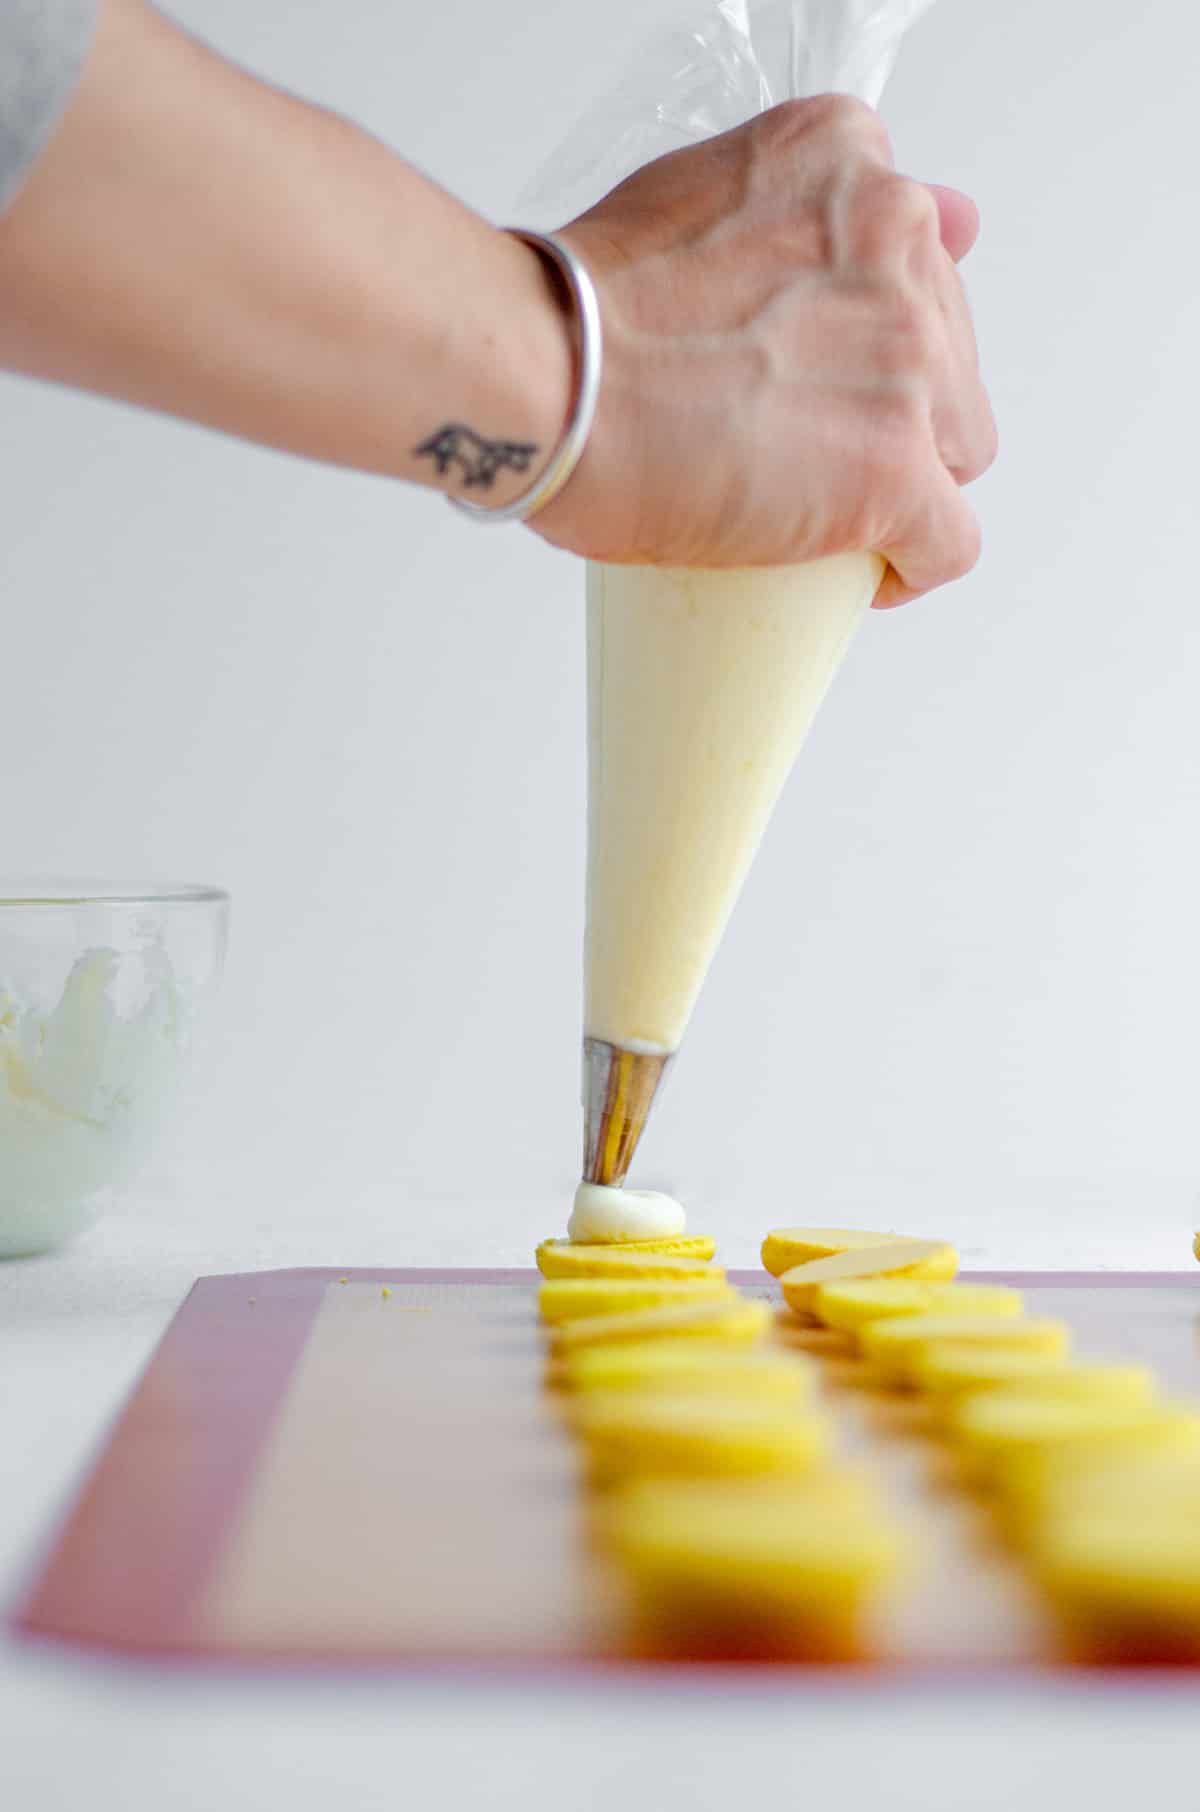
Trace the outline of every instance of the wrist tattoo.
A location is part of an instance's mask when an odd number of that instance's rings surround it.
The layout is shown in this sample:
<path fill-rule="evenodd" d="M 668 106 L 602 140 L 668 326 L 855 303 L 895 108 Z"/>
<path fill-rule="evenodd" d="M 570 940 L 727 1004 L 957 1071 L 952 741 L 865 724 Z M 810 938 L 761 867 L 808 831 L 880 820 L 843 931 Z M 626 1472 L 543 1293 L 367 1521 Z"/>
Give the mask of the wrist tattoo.
<path fill-rule="evenodd" d="M 414 449 L 414 458 L 428 457 L 433 458 L 438 476 L 444 476 L 453 465 L 460 468 L 464 487 L 491 488 L 500 470 L 509 468 L 519 473 L 527 471 L 538 449 L 536 444 L 506 440 L 487 440 L 462 423 L 448 423 Z"/>

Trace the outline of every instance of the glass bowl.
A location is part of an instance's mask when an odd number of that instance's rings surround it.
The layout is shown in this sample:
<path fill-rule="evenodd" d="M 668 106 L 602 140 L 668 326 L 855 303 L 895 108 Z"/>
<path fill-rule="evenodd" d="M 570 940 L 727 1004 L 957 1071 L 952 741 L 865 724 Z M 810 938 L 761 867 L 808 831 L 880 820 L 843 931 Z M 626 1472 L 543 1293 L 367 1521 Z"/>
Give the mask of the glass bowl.
<path fill-rule="evenodd" d="M 133 1178 L 168 1117 L 192 1054 L 197 1026 L 219 983 L 227 941 L 229 898 L 220 888 L 195 885 L 113 884 L 95 879 L 0 878 L 0 1258 L 53 1249 L 94 1222 L 119 1188 Z"/>

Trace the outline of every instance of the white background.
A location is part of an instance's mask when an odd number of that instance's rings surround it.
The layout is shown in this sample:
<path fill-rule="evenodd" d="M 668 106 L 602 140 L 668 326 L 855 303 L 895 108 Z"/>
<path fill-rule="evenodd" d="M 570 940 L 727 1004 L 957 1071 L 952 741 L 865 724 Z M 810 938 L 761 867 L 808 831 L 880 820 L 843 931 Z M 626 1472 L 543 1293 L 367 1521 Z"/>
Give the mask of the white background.
<path fill-rule="evenodd" d="M 984 236 L 965 267 L 1004 443 L 1001 461 L 976 490 L 988 547 L 975 576 L 915 608 L 869 620 L 809 742 L 736 916 L 645 1150 L 645 1180 L 675 1183 L 731 1260 L 749 1261 L 767 1224 L 848 1217 L 956 1236 L 980 1262 L 1183 1265 L 1199 1211 L 1195 1057 L 1200 638 L 1193 568 L 1200 303 L 1195 242 L 1195 19 L 1178 0 L 945 0 L 914 33 L 883 105 L 902 168 L 967 188 L 983 208 Z M 138 1198 L 65 1257 L 8 1269 L 0 1344 L 6 1393 L 4 1563 L 17 1568 L 195 1272 L 276 1263 L 520 1262 L 560 1217 L 576 1173 L 584 774 L 581 572 L 523 531 L 473 532 L 430 496 L 310 466 L 119 408 L 9 379 L 0 383 L 1 811 L 5 869 L 148 874 L 224 882 L 236 896 L 228 983 L 199 1097 Z M 731 1699 L 724 1721 L 687 1697 L 372 1689 L 298 1695 L 153 1688 L 28 1658 L 5 1669 L 5 1719 L 21 1812 L 90 1795 L 105 1808 L 320 1805 L 350 1779 L 349 1806 L 456 1803 L 598 1805 L 602 1783 L 631 1803 L 714 1805 L 749 1771 L 838 1790 L 836 1742 L 856 1732 L 843 1800 L 893 1764 L 892 1807 L 940 1805 L 932 1762 L 956 1742 L 947 1806 L 1048 1805 L 1082 1777 L 1105 1806 L 1179 1765 L 1184 1707 L 1163 1696 L 1111 1714 L 1085 1690 L 1039 1715 L 1033 1696 L 980 1700 Z M 252 67 L 355 116 L 494 218 L 509 218 L 520 187 L 647 29 L 648 9 L 559 0 L 388 5 L 360 0 L 185 0 L 174 11 Z M 67 1738 L 77 1777 L 46 1763 Z"/>
<path fill-rule="evenodd" d="M 971 579 L 902 613 L 869 619 L 803 755 L 717 962 L 645 1150 L 645 1179 L 676 1184 L 732 1255 L 749 1258 L 765 1224 L 842 1215 L 954 1233 L 978 1256 L 1095 1261 L 1097 1226 L 1124 1228 L 1128 1262 L 1183 1262 L 1198 1209 L 1195 1039 L 1200 620 L 1194 604 L 1194 409 L 1200 390 L 1191 17 L 1174 4 L 948 0 L 914 31 L 884 104 L 902 168 L 964 186 L 981 203 L 984 235 L 965 266 L 1003 439 L 1002 460 L 976 490 L 988 548 Z M 311 1210 L 332 1263 L 365 1228 L 376 1260 L 519 1259 L 560 1214 L 576 1173 L 584 774 L 581 569 L 524 531 L 472 531 L 430 494 L 314 467 L 112 405 L 9 379 L 1 386 L 6 652 L 0 755 L 6 869 L 205 877 L 233 889 L 236 917 L 225 1004 L 202 1117 L 163 1158 L 216 1163 L 231 1190 L 252 1176 L 265 1229 Z M 429 9 L 324 0 L 189 0 L 178 13 L 256 68 L 354 115 L 496 219 L 646 30 L 647 13 L 559 0 L 503 9 L 457 0 Z"/>

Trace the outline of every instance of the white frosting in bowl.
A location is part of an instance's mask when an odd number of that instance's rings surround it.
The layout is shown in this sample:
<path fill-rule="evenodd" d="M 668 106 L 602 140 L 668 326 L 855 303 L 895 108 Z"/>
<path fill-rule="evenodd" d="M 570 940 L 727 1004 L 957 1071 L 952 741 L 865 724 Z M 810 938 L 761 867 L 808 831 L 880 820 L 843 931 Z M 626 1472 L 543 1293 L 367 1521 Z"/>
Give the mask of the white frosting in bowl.
<path fill-rule="evenodd" d="M 158 1130 L 176 1086 L 184 1042 L 184 1006 L 166 952 L 154 947 L 132 960 L 111 949 L 97 948 L 82 953 L 73 965 L 58 1002 L 48 1011 L 38 1011 L 0 981 L 0 1257 L 46 1250 L 93 1221 L 109 1192 L 134 1172 Z M 131 1005 L 121 999 L 132 974 L 141 997 Z"/>

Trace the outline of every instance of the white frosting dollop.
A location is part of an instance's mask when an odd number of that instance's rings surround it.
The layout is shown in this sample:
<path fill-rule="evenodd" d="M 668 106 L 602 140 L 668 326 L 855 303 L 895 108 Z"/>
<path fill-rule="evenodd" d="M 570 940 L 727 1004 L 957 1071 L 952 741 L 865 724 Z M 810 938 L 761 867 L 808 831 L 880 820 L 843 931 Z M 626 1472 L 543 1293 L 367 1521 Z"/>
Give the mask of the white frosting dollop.
<path fill-rule="evenodd" d="M 676 1199 L 663 1192 L 630 1189 L 582 1181 L 577 1189 L 567 1231 L 571 1241 L 603 1243 L 675 1237 L 683 1233 L 686 1225 L 685 1210 Z"/>

